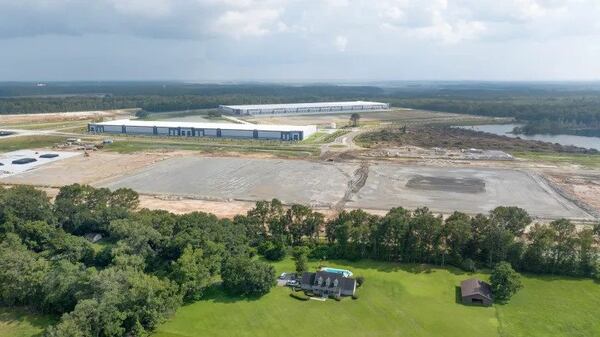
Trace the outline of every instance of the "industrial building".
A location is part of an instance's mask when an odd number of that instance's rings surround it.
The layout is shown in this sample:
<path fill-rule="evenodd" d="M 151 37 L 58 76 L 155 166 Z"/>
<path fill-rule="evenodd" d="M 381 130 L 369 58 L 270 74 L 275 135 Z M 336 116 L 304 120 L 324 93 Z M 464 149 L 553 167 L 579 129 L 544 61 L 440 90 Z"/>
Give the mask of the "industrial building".
<path fill-rule="evenodd" d="M 88 124 L 88 131 L 94 133 L 132 134 L 139 135 L 173 136 L 184 137 L 212 137 L 235 138 L 248 138 L 272 140 L 299 141 L 307 138 L 317 131 L 315 125 L 298 126 L 286 125 L 262 125 L 250 124 L 216 123 L 176 122 L 164 121 L 145 121 L 124 119 L 97 123 L 92 123 Z"/>
<path fill-rule="evenodd" d="M 327 102 L 305 103 L 281 104 L 249 105 L 220 105 L 219 108 L 225 113 L 241 115 L 274 115 L 297 114 L 311 114 L 359 112 L 388 110 L 390 106 L 386 103 L 362 101 L 353 101 L 351 102 Z"/>

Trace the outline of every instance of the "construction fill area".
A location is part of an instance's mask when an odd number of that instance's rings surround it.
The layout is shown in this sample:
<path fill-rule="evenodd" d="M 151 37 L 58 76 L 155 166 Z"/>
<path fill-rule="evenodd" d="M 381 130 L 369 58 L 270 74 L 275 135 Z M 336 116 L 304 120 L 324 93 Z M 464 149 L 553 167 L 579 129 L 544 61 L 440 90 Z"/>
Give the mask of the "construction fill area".
<path fill-rule="evenodd" d="M 563 217 L 586 220 L 594 219 L 590 214 L 556 192 L 542 179 L 534 173 L 518 170 L 475 168 L 443 168 L 401 165 L 392 163 L 340 162 L 324 162 L 295 160 L 188 156 L 174 158 L 159 162 L 130 175 L 101 183 L 106 187 L 113 188 L 128 187 L 144 194 L 170 195 L 210 200 L 230 201 L 234 200 L 249 201 L 277 198 L 286 203 L 300 203 L 323 208 L 360 208 L 372 210 L 385 210 L 398 206 L 413 208 L 425 206 L 435 211 L 447 213 L 456 210 L 472 213 L 485 213 L 498 206 L 518 205 L 539 218 L 556 218 Z"/>

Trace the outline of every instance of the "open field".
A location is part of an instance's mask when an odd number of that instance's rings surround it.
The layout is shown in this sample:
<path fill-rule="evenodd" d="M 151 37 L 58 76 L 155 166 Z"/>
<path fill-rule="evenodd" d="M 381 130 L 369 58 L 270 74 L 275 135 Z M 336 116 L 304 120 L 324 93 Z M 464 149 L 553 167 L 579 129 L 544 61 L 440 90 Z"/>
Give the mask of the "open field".
<path fill-rule="evenodd" d="M 358 291 L 359 299 L 344 298 L 340 301 L 299 301 L 290 297 L 290 288 L 276 287 L 268 294 L 258 299 L 234 297 L 224 294 L 217 285 L 207 292 L 204 299 L 180 308 L 171 319 L 159 326 L 153 337 L 259 337 L 291 335 L 298 336 L 363 336 L 376 337 L 399 336 L 436 337 L 440 336 L 457 337 L 594 337 L 600 335 L 600 285 L 591 280 L 563 277 L 523 275 L 522 280 L 524 287 L 507 304 L 490 307 L 465 306 L 457 302 L 456 288 L 462 280 L 472 277 L 487 279 L 487 273 L 469 274 L 454 268 L 442 268 L 424 265 L 409 265 L 364 260 L 359 262 L 332 261 L 325 263 L 331 267 L 348 269 L 365 278 L 365 283 Z M 48 316 L 27 314 L 22 309 L 0 309 L 0 337 L 37 337 L 54 320 Z M 278 273 L 295 269 L 291 258 L 274 264 Z M 311 260 L 309 267 L 314 270 L 319 263 Z"/>
<path fill-rule="evenodd" d="M 491 337 L 495 336 L 512 337 L 547 337 L 598 336 L 600 332 L 600 322 L 597 318 L 600 313 L 600 286 L 591 280 L 538 276 L 523 276 L 524 288 L 506 305 L 496 305 L 490 308 L 469 306 L 456 303 L 456 288 L 462 280 L 474 276 L 488 278 L 483 274 L 468 274 L 453 268 L 446 269 L 424 266 L 407 265 L 368 261 L 349 263 L 338 261 L 326 265 L 352 270 L 355 275 L 365 276 L 365 284 L 358 291 L 360 297 L 357 301 L 346 297 L 340 302 L 299 301 L 289 297 L 290 290 L 286 288 L 276 288 L 260 299 L 242 299 L 228 296 L 215 289 L 203 300 L 179 309 L 173 318 L 159 327 L 153 337 L 249 336 L 282 336 L 287 335 L 302 336 L 424 336 Z M 294 270 L 293 263 L 288 259 L 275 264 L 278 272 Z M 308 264 L 312 270 L 317 267 L 318 262 L 312 262 Z"/>
<path fill-rule="evenodd" d="M 106 150 L 122 153 L 131 153 L 149 151 L 175 151 L 184 150 L 201 152 L 210 154 L 217 153 L 260 153 L 273 156 L 297 158 L 316 157 L 320 152 L 319 147 L 311 144 L 245 139 L 196 138 L 194 139 L 178 138 L 131 136 L 124 137 L 111 135 L 115 142 L 105 148 Z"/>
<path fill-rule="evenodd" d="M 447 213 L 456 210 L 472 213 L 485 213 L 499 205 L 517 205 L 526 209 L 533 215 L 542 218 L 564 218 L 589 219 L 590 215 L 555 192 L 534 174 L 515 170 L 475 168 L 449 168 L 410 166 L 384 163 L 372 163 L 366 167 L 353 162 L 334 163 L 276 159 L 182 157 L 163 161 L 131 175 L 105 183 L 109 188 L 130 187 L 142 193 L 189 196 L 211 200 L 238 200 L 251 201 L 276 198 L 288 203 L 301 203 L 314 206 L 331 207 L 342 204 L 352 208 L 383 210 L 399 206 L 410 208 L 426 206 L 435 211 Z M 352 184 L 357 190 L 349 191 Z"/>
<path fill-rule="evenodd" d="M 125 116 L 133 113 L 133 109 L 124 109 L 120 110 L 89 111 L 75 112 L 64 112 L 50 113 L 28 114 L 0 114 L 0 125 L 15 124 L 26 124 L 49 123 L 63 122 L 77 120 L 84 120 L 102 118 L 115 118 L 118 116 Z"/>
<path fill-rule="evenodd" d="M 49 148 L 58 143 L 64 142 L 67 137 L 65 136 L 40 135 L 38 136 L 26 136 L 8 137 L 4 138 L 0 137 L 0 153 L 21 150 L 26 149 Z"/>
<path fill-rule="evenodd" d="M 512 152 L 513 155 L 518 158 L 535 162 L 543 162 L 555 165 L 577 165 L 588 168 L 600 169 L 600 155 L 575 154 L 561 153 L 541 153 L 528 151 L 530 152 Z"/>
<path fill-rule="evenodd" d="M 211 111 L 219 111 L 216 109 L 199 109 L 195 110 L 180 111 L 162 112 L 153 112 L 141 119 L 146 120 L 156 120 L 173 121 L 196 122 L 200 122 L 213 123 L 217 122 L 222 123 L 228 123 L 232 122 L 226 119 L 226 118 L 214 116 L 210 116 L 207 114 Z"/>

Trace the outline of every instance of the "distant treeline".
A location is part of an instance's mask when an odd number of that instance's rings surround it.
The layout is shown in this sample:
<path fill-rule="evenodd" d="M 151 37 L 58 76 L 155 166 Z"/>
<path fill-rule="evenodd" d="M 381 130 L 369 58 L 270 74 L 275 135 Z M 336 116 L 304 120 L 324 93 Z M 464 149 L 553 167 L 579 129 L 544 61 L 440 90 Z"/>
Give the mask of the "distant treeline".
<path fill-rule="evenodd" d="M 515 117 L 518 121 L 533 122 L 547 121 L 557 124 L 562 131 L 576 124 L 579 129 L 600 129 L 600 86 L 567 84 L 558 85 L 524 84 L 442 84 L 416 87 L 409 86 L 390 88 L 371 86 L 246 84 L 230 85 L 145 82 L 91 83 L 50 83 L 45 86 L 37 86 L 31 83 L 0 83 L 0 114 L 17 113 L 35 113 L 128 108 L 139 108 L 152 112 L 158 112 L 210 108 L 215 108 L 220 104 L 246 104 L 346 100 L 377 100 L 390 103 L 394 106 L 439 111 L 503 117 Z"/>

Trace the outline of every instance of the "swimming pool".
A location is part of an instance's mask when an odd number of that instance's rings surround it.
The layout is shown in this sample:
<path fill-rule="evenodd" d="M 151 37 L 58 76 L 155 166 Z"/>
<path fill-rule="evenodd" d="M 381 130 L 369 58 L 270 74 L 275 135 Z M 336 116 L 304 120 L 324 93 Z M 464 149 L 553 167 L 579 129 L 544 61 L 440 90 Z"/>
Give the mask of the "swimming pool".
<path fill-rule="evenodd" d="M 321 270 L 324 271 L 334 273 L 341 274 L 345 277 L 350 277 L 354 274 L 351 271 L 343 269 L 332 268 L 328 267 L 322 267 Z"/>

